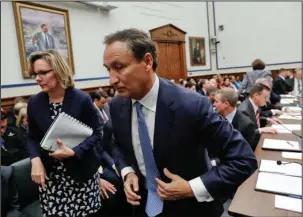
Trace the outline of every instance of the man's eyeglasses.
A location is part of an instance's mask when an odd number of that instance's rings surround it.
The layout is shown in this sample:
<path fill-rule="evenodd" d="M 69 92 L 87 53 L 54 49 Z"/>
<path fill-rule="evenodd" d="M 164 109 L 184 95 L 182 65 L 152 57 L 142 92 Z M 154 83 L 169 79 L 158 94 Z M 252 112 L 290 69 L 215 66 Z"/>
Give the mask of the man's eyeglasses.
<path fill-rule="evenodd" d="M 40 78 L 42 78 L 47 74 L 53 70 L 54 69 L 48 69 L 50 70 L 42 71 L 37 72 L 39 73 L 34 73 L 34 71 L 31 75 L 31 77 L 35 79 L 39 74 Z"/>

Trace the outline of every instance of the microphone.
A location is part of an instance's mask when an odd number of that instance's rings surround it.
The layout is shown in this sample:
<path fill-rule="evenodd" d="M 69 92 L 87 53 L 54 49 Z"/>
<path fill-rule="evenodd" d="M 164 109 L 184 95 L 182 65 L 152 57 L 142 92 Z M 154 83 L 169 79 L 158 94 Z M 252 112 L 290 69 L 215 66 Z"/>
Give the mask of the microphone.
<path fill-rule="evenodd" d="M 295 133 L 291 130 L 286 127 L 282 124 L 278 122 L 276 122 L 280 125 L 285 129 L 294 135 L 297 136 L 302 139 L 302 136 L 296 133 Z"/>
<path fill-rule="evenodd" d="M 302 164 L 298 162 L 283 162 L 280 160 L 278 160 L 276 161 L 277 165 L 283 165 L 295 163 L 301 165 L 302 167 Z"/>

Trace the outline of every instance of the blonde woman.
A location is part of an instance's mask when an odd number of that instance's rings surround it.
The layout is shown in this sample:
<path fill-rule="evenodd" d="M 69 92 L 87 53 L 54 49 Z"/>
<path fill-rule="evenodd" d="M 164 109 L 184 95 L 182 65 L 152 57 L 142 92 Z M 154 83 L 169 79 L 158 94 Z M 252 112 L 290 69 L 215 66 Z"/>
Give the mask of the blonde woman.
<path fill-rule="evenodd" d="M 28 145 L 32 166 L 31 176 L 33 181 L 39 185 L 40 201 L 43 215 L 48 217 L 53 216 L 62 216 L 77 217 L 94 216 L 101 208 L 100 196 L 99 177 L 97 171 L 99 164 L 95 148 L 100 142 L 100 136 L 103 124 L 99 116 L 89 95 L 78 89 L 74 88 L 74 82 L 72 73 L 62 56 L 54 50 L 33 53 L 29 58 L 29 71 L 36 80 L 42 91 L 29 99 L 27 112 L 29 133 L 28 138 Z M 45 151 L 40 148 L 40 142 L 54 120 L 60 112 L 65 112 L 87 125 L 93 129 L 93 134 L 83 142 L 72 149 L 66 146 L 59 138 L 57 142 L 58 147 L 57 151 L 50 153 Z"/>

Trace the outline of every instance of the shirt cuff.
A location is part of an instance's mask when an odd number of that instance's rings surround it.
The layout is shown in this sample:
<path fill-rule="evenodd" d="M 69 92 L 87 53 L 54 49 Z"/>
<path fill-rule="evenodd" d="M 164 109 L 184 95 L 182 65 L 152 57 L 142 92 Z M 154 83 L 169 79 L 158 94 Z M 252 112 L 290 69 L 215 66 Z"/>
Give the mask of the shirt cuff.
<path fill-rule="evenodd" d="M 262 134 L 262 132 L 260 128 L 258 128 L 259 134 Z"/>
<path fill-rule="evenodd" d="M 202 181 L 200 177 L 198 177 L 189 181 L 190 186 L 198 202 L 210 202 L 214 200 L 212 196 L 210 195 Z"/>
<path fill-rule="evenodd" d="M 272 115 L 275 116 L 276 115 L 276 111 L 273 109 L 271 109 Z"/>
<path fill-rule="evenodd" d="M 128 166 L 130 167 L 126 167 L 121 170 L 121 175 L 123 182 L 125 177 L 127 174 L 128 174 L 132 172 L 135 173 L 135 172 L 132 167 Z"/>

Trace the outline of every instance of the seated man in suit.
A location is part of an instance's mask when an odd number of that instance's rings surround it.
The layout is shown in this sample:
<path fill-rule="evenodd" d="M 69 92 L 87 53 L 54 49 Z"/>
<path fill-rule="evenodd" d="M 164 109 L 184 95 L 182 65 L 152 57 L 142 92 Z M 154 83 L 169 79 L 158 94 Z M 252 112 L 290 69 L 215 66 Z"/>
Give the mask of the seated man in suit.
<path fill-rule="evenodd" d="M 294 80 L 294 85 L 293 94 L 296 95 L 301 95 L 302 91 L 302 70 L 301 68 L 297 68 L 295 71 Z"/>
<path fill-rule="evenodd" d="M 218 113 L 228 120 L 228 122 L 232 124 L 235 129 L 239 131 L 249 144 L 253 147 L 254 137 L 254 125 L 252 121 L 246 116 L 242 113 L 238 111 L 236 107 L 238 99 L 238 95 L 236 91 L 231 88 L 224 88 L 217 91 L 215 97 L 215 102 L 214 104 L 216 108 L 217 113 Z"/>
<path fill-rule="evenodd" d="M 12 168 L 9 166 L 1 166 L 1 216 L 4 217 L 25 217 L 25 215 L 20 212 L 20 205 L 18 201 L 18 193 L 16 187 L 13 180 L 12 179 Z"/>
<path fill-rule="evenodd" d="M 155 45 L 145 32 L 133 28 L 119 31 L 105 38 L 104 65 L 109 72 L 110 82 L 120 94 L 112 100 L 110 109 L 113 128 L 113 144 L 115 148 L 114 159 L 124 181 L 124 188 L 128 202 L 134 206 L 133 216 L 184 216 L 219 217 L 223 212 L 222 199 L 234 193 L 240 184 L 250 176 L 257 168 L 256 158 L 249 145 L 238 131 L 235 131 L 231 125 L 214 112 L 211 104 L 207 98 L 198 93 L 178 86 L 164 79 L 157 76 L 157 53 Z M 222 162 L 209 171 L 205 155 L 205 148 Z"/>
<path fill-rule="evenodd" d="M 287 70 L 283 69 L 280 69 L 280 70 L 277 77 L 275 78 L 273 82 L 273 86 L 272 90 L 275 94 L 279 95 L 283 94 L 287 94 L 292 91 L 292 86 L 287 83 L 286 80 Z"/>
<path fill-rule="evenodd" d="M 199 85 L 199 89 L 198 93 L 200 93 L 202 95 L 206 96 L 207 94 L 207 90 L 209 83 L 210 82 L 206 79 L 202 79 L 198 85 Z"/>
<path fill-rule="evenodd" d="M 260 83 L 254 85 L 249 94 L 249 97 L 239 105 L 238 110 L 240 112 L 248 117 L 254 124 L 254 140 L 252 143 L 252 147 L 254 151 L 260 139 L 260 135 L 263 133 L 268 133 L 273 134 L 277 133 L 277 130 L 271 127 L 261 127 L 260 122 L 260 108 L 258 107 L 261 107 L 265 105 L 270 93 L 270 88 L 267 86 Z"/>
<path fill-rule="evenodd" d="M 108 94 L 106 92 L 102 91 L 100 91 L 96 92 L 90 93 L 90 95 L 94 103 L 94 104 L 98 110 L 104 122 L 106 122 L 110 119 L 108 103 L 107 102 Z"/>

